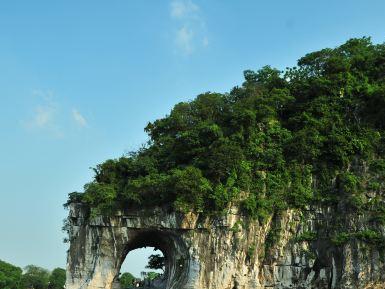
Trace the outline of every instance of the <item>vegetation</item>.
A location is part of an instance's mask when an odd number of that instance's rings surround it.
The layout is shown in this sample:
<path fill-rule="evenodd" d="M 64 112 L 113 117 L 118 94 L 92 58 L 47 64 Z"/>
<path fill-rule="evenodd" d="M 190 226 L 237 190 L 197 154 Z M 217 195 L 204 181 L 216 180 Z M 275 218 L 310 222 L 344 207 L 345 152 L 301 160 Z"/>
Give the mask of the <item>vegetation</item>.
<path fill-rule="evenodd" d="M 313 203 L 332 203 L 341 202 L 352 210 L 373 209 L 374 217 L 382 221 L 384 217 L 384 201 L 379 199 L 374 207 L 364 192 L 380 193 L 384 191 L 385 155 L 385 44 L 374 45 L 369 38 L 353 39 L 334 49 L 325 49 L 308 54 L 298 60 L 298 66 L 282 71 L 266 66 L 256 72 L 249 70 L 244 72 L 245 82 L 241 85 L 224 94 L 208 92 L 197 96 L 194 100 L 177 104 L 168 116 L 148 124 L 145 130 L 150 138 L 147 145 L 137 151 L 117 159 L 106 161 L 96 167 L 94 180 L 85 186 L 84 193 L 71 193 L 69 201 L 82 201 L 90 207 L 92 215 L 112 213 L 116 210 L 137 206 L 170 206 L 182 212 L 193 211 L 208 215 L 220 215 L 232 204 L 237 204 L 251 217 L 263 221 L 285 208 L 305 208 Z"/>
<path fill-rule="evenodd" d="M 161 274 L 157 272 L 156 272 L 151 271 L 147 272 L 145 279 L 148 280 L 152 281 L 160 276 Z"/>
<path fill-rule="evenodd" d="M 253 244 L 251 244 L 248 248 L 246 255 L 246 259 L 250 261 L 255 255 L 256 251 L 256 246 L 253 242 Z"/>
<path fill-rule="evenodd" d="M 148 259 L 148 263 L 145 268 L 157 270 L 163 270 L 164 272 L 165 266 L 165 257 L 160 255 L 161 254 L 152 254 L 154 255 L 150 255 Z"/>
<path fill-rule="evenodd" d="M 317 234 L 315 232 L 309 231 L 304 231 L 303 233 L 296 237 L 296 241 L 298 242 L 302 242 L 304 241 L 309 242 L 313 241 L 317 239 Z"/>
<path fill-rule="evenodd" d="M 26 288 L 43 289 L 48 288 L 50 275 L 49 271 L 40 267 L 33 265 L 29 265 L 24 268 L 25 272 L 22 277 L 21 280 L 21 284 L 22 288 Z"/>
<path fill-rule="evenodd" d="M 119 279 L 120 280 L 121 288 L 124 289 L 135 287 L 134 286 L 135 277 L 131 274 L 132 273 L 126 272 L 122 274 Z"/>
<path fill-rule="evenodd" d="M 24 268 L 24 271 L 20 268 L 13 265 L 0 260 L 0 288 L 5 289 L 63 289 L 65 282 L 65 269 L 57 268 L 50 272 L 47 270 L 33 265 L 29 265 Z"/>
<path fill-rule="evenodd" d="M 65 269 L 61 268 L 55 268 L 51 273 L 49 279 L 49 289 L 62 289 L 64 286 L 66 279 L 66 273 Z"/>
<path fill-rule="evenodd" d="M 339 246 L 343 245 L 349 241 L 353 239 L 360 240 L 365 242 L 368 244 L 376 246 L 378 248 L 384 249 L 385 247 L 385 237 L 384 237 L 378 232 L 371 229 L 367 229 L 362 231 L 354 232 L 341 232 L 332 238 L 332 242 L 336 245 Z"/>
<path fill-rule="evenodd" d="M 5 262 L 0 260 L 0 288 L 7 289 L 19 289 L 20 287 L 20 283 L 22 275 L 22 271 L 21 268 L 17 267 Z"/>

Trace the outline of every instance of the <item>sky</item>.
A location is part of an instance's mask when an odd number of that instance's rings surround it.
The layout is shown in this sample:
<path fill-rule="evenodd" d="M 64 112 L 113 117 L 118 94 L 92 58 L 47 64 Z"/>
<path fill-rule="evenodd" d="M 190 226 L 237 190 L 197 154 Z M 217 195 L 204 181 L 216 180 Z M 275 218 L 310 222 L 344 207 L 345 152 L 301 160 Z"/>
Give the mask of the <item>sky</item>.
<path fill-rule="evenodd" d="M 243 71 L 269 65 L 283 70 L 296 64 L 296 60 L 307 53 L 324 48 L 338 46 L 353 37 L 371 36 L 374 43 L 383 43 L 385 39 L 385 1 L 381 0 L 295 0 L 245 1 L 215 0 L 209 1 L 187 0 L 155 1 L 113 0 L 109 1 L 77 0 L 0 1 L 0 259 L 22 267 L 33 264 L 49 269 L 65 267 L 68 245 L 63 243 L 62 223 L 68 212 L 63 207 L 69 192 L 81 191 L 84 184 L 92 180 L 92 167 L 110 158 L 115 158 L 139 148 L 148 139 L 143 129 L 149 121 L 165 116 L 176 103 L 193 99 L 197 94 L 209 91 L 226 92 L 243 82 Z M 126 260 L 125 269 L 138 275 L 146 262 L 145 258 L 151 251 L 142 250 Z"/>

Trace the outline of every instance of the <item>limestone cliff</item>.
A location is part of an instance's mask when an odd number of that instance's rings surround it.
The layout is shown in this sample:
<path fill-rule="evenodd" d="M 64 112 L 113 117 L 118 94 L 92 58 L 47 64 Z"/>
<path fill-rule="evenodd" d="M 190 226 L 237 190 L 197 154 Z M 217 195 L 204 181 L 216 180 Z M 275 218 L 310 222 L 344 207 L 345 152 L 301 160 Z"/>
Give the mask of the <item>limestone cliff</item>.
<path fill-rule="evenodd" d="M 164 277 L 156 283 L 155 288 L 170 289 L 206 289 L 315 288 L 319 289 L 328 288 L 385 288 L 385 272 L 383 248 L 359 232 L 365 232 L 370 220 L 364 215 L 338 214 L 339 207 L 313 207 L 306 211 L 287 210 L 262 223 L 242 216 L 235 207 L 230 209 L 226 215 L 220 218 L 203 217 L 193 214 L 182 214 L 162 208 L 121 212 L 109 217 L 89 218 L 87 209 L 80 203 L 71 203 L 68 217 L 70 245 L 68 256 L 66 289 L 83 289 L 110 288 L 127 253 L 139 247 L 152 246 L 160 249 L 166 257 L 166 265 Z M 377 231 L 384 237 L 385 227 L 377 227 Z M 354 235 L 340 232 L 358 232 Z"/>
<path fill-rule="evenodd" d="M 385 228 L 385 44 L 372 44 L 369 38 L 351 39 L 339 47 L 324 49 L 307 54 L 298 60 L 298 65 L 283 71 L 266 66 L 257 71 L 245 70 L 243 83 L 226 93 L 206 92 L 189 101 L 176 104 L 169 114 L 148 124 L 145 129 L 149 139 L 143 147 L 116 159 L 110 159 L 94 167 L 95 178 L 84 186 L 84 191 L 69 193 L 70 216 L 68 220 L 70 242 L 67 289 L 90 288 L 110 288 L 127 253 L 137 247 L 154 246 L 162 250 L 167 260 L 165 276 L 151 286 L 162 289 L 173 289 L 330 288 L 385 288 Z M 185 214 L 176 212 L 197 212 Z"/>

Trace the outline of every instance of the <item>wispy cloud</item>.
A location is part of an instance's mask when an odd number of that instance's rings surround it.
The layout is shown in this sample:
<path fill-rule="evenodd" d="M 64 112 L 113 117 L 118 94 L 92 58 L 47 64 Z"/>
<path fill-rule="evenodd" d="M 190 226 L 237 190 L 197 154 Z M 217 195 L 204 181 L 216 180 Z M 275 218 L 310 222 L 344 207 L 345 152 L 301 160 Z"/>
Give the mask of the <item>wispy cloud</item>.
<path fill-rule="evenodd" d="M 61 138 L 65 136 L 65 133 L 68 133 L 71 128 L 71 121 L 75 123 L 77 127 L 83 128 L 88 126 L 87 120 L 80 112 L 77 108 L 70 108 L 59 104 L 55 101 L 57 98 L 53 91 L 37 90 L 32 91 L 32 96 L 36 103 L 31 109 L 30 115 L 21 121 L 21 125 L 29 132 L 41 132 L 57 138 Z"/>
<path fill-rule="evenodd" d="M 38 98 L 40 103 L 34 107 L 33 111 L 29 118 L 21 122 L 25 129 L 29 131 L 45 131 L 56 137 L 62 137 L 63 133 L 57 124 L 57 115 L 58 109 L 57 105 L 53 100 L 53 91 L 35 90 L 32 93 L 33 96 Z"/>
<path fill-rule="evenodd" d="M 171 2 L 171 12 L 170 10 L 171 17 L 179 19 L 186 17 L 190 17 L 197 13 L 199 11 L 199 7 L 191 1 L 182 1 L 178 0 L 180 1 L 175 1 Z"/>
<path fill-rule="evenodd" d="M 72 117 L 76 124 L 80 127 L 85 127 L 87 126 L 87 122 L 84 116 L 76 109 L 72 109 Z"/>
<path fill-rule="evenodd" d="M 207 37 L 205 36 L 202 41 L 202 45 L 205 47 L 207 47 L 209 45 L 209 41 Z"/>
<path fill-rule="evenodd" d="M 204 48 L 208 46 L 209 42 L 207 34 L 206 25 L 199 6 L 194 3 L 190 0 L 173 0 L 170 5 L 170 17 L 175 21 L 177 26 L 174 33 L 174 42 L 176 47 L 178 51 L 185 55 L 190 55 L 199 48 Z"/>
<path fill-rule="evenodd" d="M 181 50 L 187 54 L 191 54 L 193 51 L 193 35 L 194 37 L 193 31 L 185 26 L 183 26 L 177 31 L 175 39 L 175 42 L 178 48 L 182 49 Z"/>
<path fill-rule="evenodd" d="M 51 126 L 53 122 L 55 113 L 55 109 L 51 106 L 50 105 L 42 106 L 40 105 L 35 108 L 35 114 L 34 116 L 29 123 L 29 126 L 32 127 L 44 128 L 45 127 Z"/>

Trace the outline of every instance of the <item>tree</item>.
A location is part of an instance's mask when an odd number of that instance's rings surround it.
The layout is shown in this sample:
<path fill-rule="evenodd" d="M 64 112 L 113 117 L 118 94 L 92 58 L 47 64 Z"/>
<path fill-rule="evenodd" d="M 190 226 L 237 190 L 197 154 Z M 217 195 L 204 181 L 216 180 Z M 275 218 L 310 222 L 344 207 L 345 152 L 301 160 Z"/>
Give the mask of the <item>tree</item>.
<path fill-rule="evenodd" d="M 131 288 L 134 284 L 135 278 L 131 273 L 127 272 L 125 272 L 120 276 L 120 280 L 121 288 L 124 289 Z"/>
<path fill-rule="evenodd" d="M 51 289 L 63 289 L 65 284 L 66 278 L 66 273 L 65 269 L 59 268 L 55 268 L 51 273 L 51 274 L 49 278 L 49 284 L 48 288 Z"/>
<path fill-rule="evenodd" d="M 152 254 L 154 255 L 150 255 L 148 259 L 148 263 L 146 266 L 146 268 L 150 269 L 154 269 L 156 270 L 160 269 L 164 271 L 165 263 L 165 257 L 160 255 L 161 254 Z"/>
<path fill-rule="evenodd" d="M 21 283 L 22 289 L 27 289 L 31 288 L 36 289 L 46 289 L 48 285 L 50 275 L 48 270 L 39 267 L 34 265 L 29 265 L 25 267 L 25 272 L 22 277 L 21 279 Z"/>
<path fill-rule="evenodd" d="M 150 271 L 148 272 L 147 272 L 145 280 L 146 279 L 147 279 L 151 281 L 155 279 L 160 276 L 160 273 L 155 272 L 151 271 Z"/>
<path fill-rule="evenodd" d="M 86 186 L 81 201 L 89 206 L 91 213 L 111 213 L 117 209 L 128 209 L 134 207 L 171 206 L 175 211 L 200 213 L 206 215 L 219 215 L 232 205 L 240 203 L 247 215 L 265 220 L 280 210 L 291 208 L 303 208 L 313 202 L 346 201 L 335 187 L 335 180 L 341 172 L 357 168 L 355 164 L 385 159 L 385 44 L 373 45 L 368 37 L 353 39 L 338 47 L 325 49 L 308 54 L 298 60 L 298 65 L 283 72 L 268 66 L 256 71 L 244 71 L 245 83 L 224 94 L 207 92 L 197 96 L 194 100 L 177 104 L 167 116 L 148 124 L 145 130 L 150 138 L 147 145 L 137 151 L 115 160 L 108 160 L 95 168 L 95 180 Z M 379 174 L 368 172 L 368 178 L 382 184 Z M 384 186 L 376 187 L 378 191 L 384 191 Z M 73 193 L 70 198 L 79 195 Z M 240 198 L 246 195 L 247 199 Z"/>
<path fill-rule="evenodd" d="M 22 272 L 21 268 L 12 265 L 6 262 L 0 260 L 0 288 L 5 289 L 19 289 L 22 273 Z"/>

